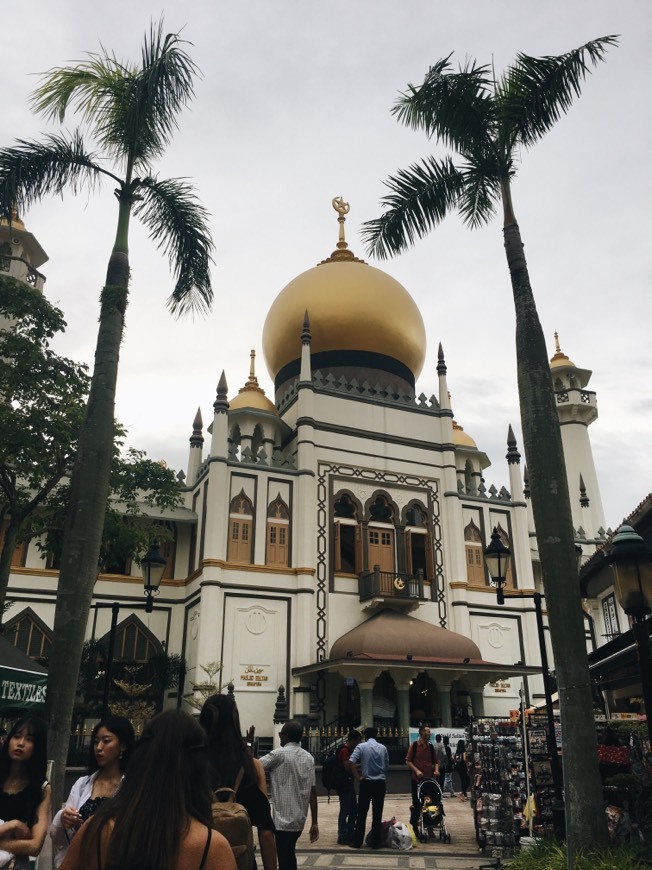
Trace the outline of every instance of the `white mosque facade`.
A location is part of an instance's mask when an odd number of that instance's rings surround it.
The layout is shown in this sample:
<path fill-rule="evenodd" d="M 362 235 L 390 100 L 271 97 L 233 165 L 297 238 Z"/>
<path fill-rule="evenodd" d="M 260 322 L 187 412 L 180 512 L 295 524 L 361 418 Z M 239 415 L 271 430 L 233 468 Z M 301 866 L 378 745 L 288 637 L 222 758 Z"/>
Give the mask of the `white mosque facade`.
<path fill-rule="evenodd" d="M 117 654 L 137 660 L 160 650 L 184 655 L 188 668 L 183 694 L 206 680 L 205 666 L 221 662 L 221 683 L 232 683 L 244 725 L 255 725 L 257 735 L 271 735 L 280 686 L 284 688 L 289 713 L 323 727 L 378 723 L 403 728 L 425 720 L 444 726 L 463 724 L 469 715 L 502 715 L 519 706 L 521 689 L 526 705 L 544 702 L 532 592 L 542 590 L 526 476 L 508 421 L 495 421 L 506 431 L 505 487 L 486 489 L 483 479 L 490 459 L 452 417 L 444 352 L 438 348 L 438 395 L 419 395 L 417 383 L 425 359 L 426 329 L 414 299 L 392 276 L 356 258 L 344 241 L 342 209 L 337 249 L 325 261 L 297 276 L 272 302 L 261 337 L 264 358 L 276 391 L 270 399 L 258 385 L 252 351 L 249 381 L 231 398 L 223 372 L 213 397 L 197 396 L 198 405 L 211 401 L 212 417 L 205 426 L 199 411 L 193 425 L 184 482 L 184 506 L 158 518 L 170 529 L 165 577 L 151 615 L 143 612 L 142 579 L 135 563 L 119 573 L 99 575 L 88 625 L 88 638 L 104 638 L 109 630 L 108 602 L 120 602 Z M 558 347 L 550 363 L 562 430 L 576 536 L 587 558 L 604 539 L 604 518 L 587 427 L 597 416 L 595 393 L 587 389 L 591 372 L 577 367 Z M 6 635 L 33 656 L 46 655 L 54 618 L 57 575 L 32 542 L 16 551 L 9 594 L 14 603 L 5 618 Z M 31 283 L 43 256 L 31 264 L 30 257 L 42 250 L 21 222 L 0 227 L 0 267 Z M 499 606 L 482 555 L 494 528 L 511 551 L 504 606 Z M 165 704 L 182 703 L 178 692 L 170 692 Z"/>

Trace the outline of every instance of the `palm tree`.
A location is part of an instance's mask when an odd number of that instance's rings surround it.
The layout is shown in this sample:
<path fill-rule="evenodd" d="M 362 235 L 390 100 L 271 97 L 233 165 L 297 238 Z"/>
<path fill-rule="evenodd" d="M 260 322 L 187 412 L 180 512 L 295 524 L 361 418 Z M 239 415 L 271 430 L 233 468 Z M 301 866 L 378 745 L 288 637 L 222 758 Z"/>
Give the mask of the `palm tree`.
<path fill-rule="evenodd" d="M 197 71 L 178 34 L 163 34 L 163 21 L 152 25 L 144 40 L 140 65 L 125 64 L 103 49 L 72 66 L 54 69 L 45 74 L 33 96 L 34 109 L 49 119 L 63 121 L 69 109 L 80 114 L 81 122 L 98 153 L 88 148 L 80 132 L 47 136 L 40 141 L 19 141 L 12 147 L 0 150 L 0 213 L 10 218 L 12 206 L 21 211 L 46 195 L 78 190 L 107 178 L 114 187 L 118 203 L 117 230 L 100 299 L 100 315 L 93 374 L 71 482 L 70 504 L 65 527 L 54 627 L 54 638 L 47 698 L 57 787 L 61 789 L 75 690 L 89 610 L 97 574 L 113 450 L 114 404 L 119 355 L 128 298 L 129 270 L 128 242 L 131 214 L 142 220 L 156 244 L 168 257 L 176 282 L 168 303 L 173 313 L 207 309 L 213 301 L 209 269 L 213 244 L 207 226 L 207 214 L 187 182 L 180 179 L 159 180 L 152 172 L 151 163 L 163 153 L 177 127 L 177 116 L 193 95 L 193 81 Z"/>
<path fill-rule="evenodd" d="M 502 202 L 504 242 L 515 304 L 518 383 L 522 425 L 537 536 L 558 683 L 564 742 L 563 758 L 569 845 L 606 841 L 606 825 L 598 767 L 590 681 L 585 644 L 584 619 L 580 600 L 569 495 L 555 400 L 545 342 L 535 304 L 512 199 L 512 185 L 518 153 L 538 142 L 570 107 L 590 69 L 604 59 L 607 48 L 618 41 L 614 36 L 605 36 L 560 56 L 531 57 L 521 53 L 497 81 L 491 68 L 471 60 L 454 72 L 448 55 L 430 68 L 421 86 L 407 85 L 392 111 L 407 126 L 420 130 L 459 154 L 461 161 L 431 156 L 389 178 L 382 216 L 364 224 L 363 233 L 370 252 L 382 258 L 399 253 L 438 225 L 455 208 L 470 228 L 488 223 Z"/>

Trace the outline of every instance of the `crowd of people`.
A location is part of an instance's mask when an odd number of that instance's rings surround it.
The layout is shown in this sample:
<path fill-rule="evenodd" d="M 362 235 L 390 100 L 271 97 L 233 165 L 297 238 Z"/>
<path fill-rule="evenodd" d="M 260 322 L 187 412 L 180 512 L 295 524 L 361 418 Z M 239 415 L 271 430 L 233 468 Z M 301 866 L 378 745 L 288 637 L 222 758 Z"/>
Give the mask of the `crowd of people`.
<path fill-rule="evenodd" d="M 49 831 L 53 846 L 55 868 L 68 870 L 297 870 L 296 845 L 310 815 L 309 838 L 314 843 L 319 836 L 314 757 L 302 748 L 303 725 L 295 719 L 284 723 L 280 732 L 280 746 L 257 760 L 243 735 L 237 707 L 232 695 L 215 694 L 205 701 L 198 720 L 180 710 L 163 711 L 148 722 L 138 740 L 128 719 L 113 715 L 97 723 L 92 732 L 88 773 L 76 780 L 63 806 L 50 822 L 52 796 L 47 777 L 47 734 L 45 722 L 32 715 L 17 720 L 0 747 L 0 867 L 27 870 L 30 858 L 39 855 Z M 336 756 L 344 775 L 339 788 L 337 843 L 359 849 L 365 840 L 368 812 L 373 815 L 366 843 L 372 848 L 382 847 L 381 828 L 389 760 L 387 748 L 377 740 L 376 728 L 365 728 L 364 737 L 352 730 Z M 417 740 L 409 746 L 405 761 L 411 777 L 412 804 L 410 822 L 417 825 L 419 808 L 419 783 L 432 778 L 453 795 L 452 772 L 459 774 L 461 799 L 467 799 L 468 779 L 464 739 L 458 741 L 454 754 L 447 738 L 437 734 L 433 745 L 429 726 L 421 726 Z M 259 867 L 252 844 L 239 850 L 220 832 L 214 805 L 223 791 L 236 806 L 244 807 L 247 823 L 257 830 Z"/>

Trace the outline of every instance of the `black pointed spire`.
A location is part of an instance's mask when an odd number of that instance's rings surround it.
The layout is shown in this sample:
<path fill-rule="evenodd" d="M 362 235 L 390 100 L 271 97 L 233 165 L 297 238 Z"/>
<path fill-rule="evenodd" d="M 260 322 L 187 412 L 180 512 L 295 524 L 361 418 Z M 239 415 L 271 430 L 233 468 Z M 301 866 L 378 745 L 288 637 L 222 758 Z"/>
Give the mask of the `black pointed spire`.
<path fill-rule="evenodd" d="M 437 374 L 441 376 L 445 376 L 447 372 L 447 368 L 445 363 L 444 354 L 441 342 L 440 341 L 438 349 L 438 355 Z"/>
<path fill-rule="evenodd" d="M 203 429 L 203 422 L 200 408 L 198 408 L 193 424 L 193 429 L 192 434 L 189 440 L 191 447 L 201 447 L 204 442 L 202 431 Z"/>
<path fill-rule="evenodd" d="M 521 456 L 517 448 L 517 443 L 511 424 L 508 426 L 507 446 L 508 448 L 506 456 L 507 464 L 519 464 L 520 462 Z"/>
<path fill-rule="evenodd" d="M 229 405 L 227 396 L 228 394 L 228 389 L 224 370 L 223 370 L 217 386 L 216 399 L 213 406 L 216 413 L 220 412 L 225 413 L 228 411 Z"/>
<path fill-rule="evenodd" d="M 523 481 L 524 479 L 523 492 L 524 498 L 529 499 L 530 497 L 529 478 L 527 468 L 527 466 L 524 466 L 524 476 Z"/>
<path fill-rule="evenodd" d="M 579 479 L 579 483 L 580 497 L 579 501 L 582 508 L 589 507 L 590 501 L 587 495 L 586 488 L 583 479 L 582 474 L 580 474 Z"/>

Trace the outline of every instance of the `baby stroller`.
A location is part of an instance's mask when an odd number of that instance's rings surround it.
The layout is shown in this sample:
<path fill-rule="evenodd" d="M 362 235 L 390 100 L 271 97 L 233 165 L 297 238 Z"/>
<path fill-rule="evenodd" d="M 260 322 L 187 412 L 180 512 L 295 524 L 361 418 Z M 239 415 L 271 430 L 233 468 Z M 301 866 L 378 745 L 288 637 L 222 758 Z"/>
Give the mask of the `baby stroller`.
<path fill-rule="evenodd" d="M 439 840 L 447 843 L 451 841 L 446 824 L 441 789 L 436 779 L 424 779 L 418 784 L 417 795 L 420 806 L 420 812 L 417 836 L 422 843 L 426 843 L 430 839 L 434 839 L 437 831 L 439 832 Z"/>

